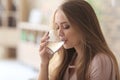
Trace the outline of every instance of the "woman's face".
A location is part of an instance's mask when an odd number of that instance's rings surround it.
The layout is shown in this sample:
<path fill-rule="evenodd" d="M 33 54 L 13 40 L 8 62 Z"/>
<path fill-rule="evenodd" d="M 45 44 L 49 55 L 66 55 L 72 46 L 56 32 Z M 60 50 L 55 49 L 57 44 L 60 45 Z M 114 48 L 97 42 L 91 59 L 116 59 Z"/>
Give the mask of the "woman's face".
<path fill-rule="evenodd" d="M 75 47 L 79 45 L 80 43 L 80 36 L 79 38 L 80 35 L 81 34 L 77 32 L 79 31 L 76 31 L 74 27 L 76 26 L 72 26 L 70 22 L 69 22 L 67 18 L 64 14 L 62 10 L 58 10 L 55 15 L 55 27 L 57 34 L 59 37 L 59 39 L 65 42 L 63 46 L 66 50 L 67 49 Z"/>

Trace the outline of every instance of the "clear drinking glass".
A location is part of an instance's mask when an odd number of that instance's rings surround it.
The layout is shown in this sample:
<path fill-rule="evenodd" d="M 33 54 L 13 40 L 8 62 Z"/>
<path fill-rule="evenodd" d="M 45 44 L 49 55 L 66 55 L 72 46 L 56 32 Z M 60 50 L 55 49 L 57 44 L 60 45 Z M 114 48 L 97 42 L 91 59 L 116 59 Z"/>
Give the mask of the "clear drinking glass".
<path fill-rule="evenodd" d="M 52 54 L 56 52 L 61 48 L 64 43 L 64 41 L 62 41 L 58 40 L 54 32 L 56 32 L 54 30 L 50 30 L 49 33 L 49 38 L 50 36 L 49 41 L 49 42 L 47 46 L 48 47 L 48 51 Z"/>

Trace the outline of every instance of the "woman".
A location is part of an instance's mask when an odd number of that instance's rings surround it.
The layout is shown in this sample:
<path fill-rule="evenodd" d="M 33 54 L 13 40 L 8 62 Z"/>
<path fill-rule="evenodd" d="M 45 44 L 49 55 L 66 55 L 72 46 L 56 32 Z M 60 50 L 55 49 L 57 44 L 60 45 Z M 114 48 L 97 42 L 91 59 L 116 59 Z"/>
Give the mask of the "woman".
<path fill-rule="evenodd" d="M 39 76 L 39 80 L 120 80 L 119 75 L 119 71 L 117 62 L 115 57 L 109 48 L 105 40 L 101 31 L 100 26 L 94 11 L 92 7 L 85 1 L 84 0 L 78 1 L 73 0 L 65 2 L 55 11 L 55 12 L 53 20 L 53 26 L 59 39 L 65 42 L 63 46 L 58 52 L 53 55 L 49 54 L 49 52 L 47 52 L 47 46 L 49 38 L 48 33 L 45 34 L 41 41 L 40 48 L 40 56 L 41 60 Z"/>

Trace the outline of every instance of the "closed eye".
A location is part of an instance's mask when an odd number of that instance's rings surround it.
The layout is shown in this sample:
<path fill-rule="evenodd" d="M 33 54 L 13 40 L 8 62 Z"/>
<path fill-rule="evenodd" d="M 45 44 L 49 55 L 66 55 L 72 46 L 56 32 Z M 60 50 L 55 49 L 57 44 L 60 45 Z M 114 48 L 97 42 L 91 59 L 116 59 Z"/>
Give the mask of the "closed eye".
<path fill-rule="evenodd" d="M 64 30 L 65 29 L 69 29 L 70 27 L 70 25 L 66 24 L 68 25 L 63 25 Z"/>
<path fill-rule="evenodd" d="M 55 26 L 55 30 L 59 30 L 61 26 L 62 29 L 69 29 L 70 27 L 70 26 L 67 22 L 63 22 L 63 24 L 62 22 L 59 26 L 56 22 Z"/>

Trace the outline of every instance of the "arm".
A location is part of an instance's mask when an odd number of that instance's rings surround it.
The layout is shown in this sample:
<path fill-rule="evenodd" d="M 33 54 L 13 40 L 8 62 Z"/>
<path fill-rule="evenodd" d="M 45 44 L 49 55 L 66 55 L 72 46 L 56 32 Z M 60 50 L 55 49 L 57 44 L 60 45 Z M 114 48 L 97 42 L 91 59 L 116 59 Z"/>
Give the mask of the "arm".
<path fill-rule="evenodd" d="M 48 68 L 49 62 L 52 57 L 52 54 L 48 53 L 48 48 L 47 48 L 49 36 L 47 35 L 50 33 L 46 33 L 41 40 L 39 53 L 40 57 L 40 63 L 41 61 L 40 66 L 40 68 L 38 80 L 49 80 L 48 77 Z"/>
<path fill-rule="evenodd" d="M 113 67 L 112 60 L 110 59 L 111 58 L 104 54 L 99 54 L 95 56 L 90 66 L 90 79 L 88 80 L 112 80 L 111 77 L 112 79 L 111 75 L 112 76 L 111 74 L 113 73 L 112 70 L 113 72 Z"/>
<path fill-rule="evenodd" d="M 48 77 L 48 64 L 40 64 L 40 68 L 38 80 L 49 80 Z"/>

